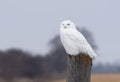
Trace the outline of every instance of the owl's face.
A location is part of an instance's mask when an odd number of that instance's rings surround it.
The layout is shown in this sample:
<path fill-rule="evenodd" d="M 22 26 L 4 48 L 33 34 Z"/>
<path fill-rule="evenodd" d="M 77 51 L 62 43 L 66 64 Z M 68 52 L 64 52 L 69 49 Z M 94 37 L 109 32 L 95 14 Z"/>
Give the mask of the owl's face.
<path fill-rule="evenodd" d="M 61 28 L 66 29 L 74 29 L 75 28 L 75 24 L 72 22 L 68 20 L 66 20 L 61 23 Z"/>

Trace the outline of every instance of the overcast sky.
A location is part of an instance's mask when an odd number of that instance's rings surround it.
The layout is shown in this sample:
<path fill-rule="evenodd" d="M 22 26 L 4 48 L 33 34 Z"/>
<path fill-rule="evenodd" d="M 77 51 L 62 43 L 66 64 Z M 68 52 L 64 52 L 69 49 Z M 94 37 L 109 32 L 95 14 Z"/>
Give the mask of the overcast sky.
<path fill-rule="evenodd" d="M 0 0 L 0 48 L 1 50 L 5 50 L 11 48 L 19 48 L 36 53 L 40 53 L 45 54 L 48 50 L 48 44 L 49 40 L 55 36 L 57 34 L 59 34 L 59 26 L 62 20 L 69 19 L 74 22 L 78 25 L 82 27 L 85 27 L 93 33 L 96 42 L 98 46 L 98 51 L 99 55 L 97 59 L 98 61 L 107 62 L 119 61 L 120 57 L 120 29 L 120 0 Z"/>

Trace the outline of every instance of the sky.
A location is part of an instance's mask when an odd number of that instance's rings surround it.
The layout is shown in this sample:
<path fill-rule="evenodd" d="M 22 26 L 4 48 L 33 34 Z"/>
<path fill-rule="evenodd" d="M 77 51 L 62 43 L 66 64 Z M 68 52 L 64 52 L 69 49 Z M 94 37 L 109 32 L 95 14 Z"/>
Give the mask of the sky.
<path fill-rule="evenodd" d="M 44 55 L 44 54 L 48 53 L 50 48 L 48 44 L 50 40 L 56 36 L 56 34 L 59 34 L 60 23 L 64 20 L 68 19 L 72 21 L 77 25 L 81 27 L 84 27 L 93 33 L 96 43 L 98 46 L 98 56 L 96 60 L 96 61 L 114 63 L 112 62 L 119 61 L 120 57 L 120 51 L 119 53 L 120 45 L 120 37 L 119 39 L 120 31 L 120 0 L 58 0 L 8 0 L 0 0 L 0 49 L 2 50 L 6 50 L 10 48 L 18 48 L 23 49 L 29 51 L 33 53 L 40 53 Z"/>

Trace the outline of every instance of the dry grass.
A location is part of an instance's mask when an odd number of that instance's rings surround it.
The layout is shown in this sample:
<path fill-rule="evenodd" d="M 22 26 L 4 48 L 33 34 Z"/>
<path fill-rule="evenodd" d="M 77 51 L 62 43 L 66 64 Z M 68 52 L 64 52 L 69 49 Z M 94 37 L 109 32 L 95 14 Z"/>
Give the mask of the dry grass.
<path fill-rule="evenodd" d="M 91 78 L 92 81 L 90 82 L 120 82 L 120 74 L 92 74 L 92 80 Z M 50 81 L 53 82 L 67 82 L 64 80 L 60 80 L 58 81 Z"/>
<path fill-rule="evenodd" d="M 112 74 L 104 74 L 100 73 L 102 74 L 92 74 L 92 80 L 91 78 L 92 81 L 90 82 L 120 82 L 120 74 L 114 74 L 116 73 Z M 47 77 L 43 79 L 38 78 L 34 79 L 22 78 L 15 78 L 11 80 L 7 79 L 9 80 L 5 79 L 2 79 L 1 77 L 0 82 L 66 82 L 65 79 L 61 80 L 57 80 L 47 79 L 51 77 Z M 59 79 L 60 79 L 60 78 L 59 77 Z"/>
<path fill-rule="evenodd" d="M 92 77 L 92 81 L 90 82 L 120 82 L 120 74 L 93 74 Z"/>

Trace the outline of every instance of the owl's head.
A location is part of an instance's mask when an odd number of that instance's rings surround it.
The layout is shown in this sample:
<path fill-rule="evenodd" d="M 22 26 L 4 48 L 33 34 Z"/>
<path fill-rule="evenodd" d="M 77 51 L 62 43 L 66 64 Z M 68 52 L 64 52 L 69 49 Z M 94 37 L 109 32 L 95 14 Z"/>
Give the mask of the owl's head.
<path fill-rule="evenodd" d="M 61 28 L 66 29 L 75 29 L 76 28 L 74 23 L 69 20 L 66 20 L 61 23 Z"/>

